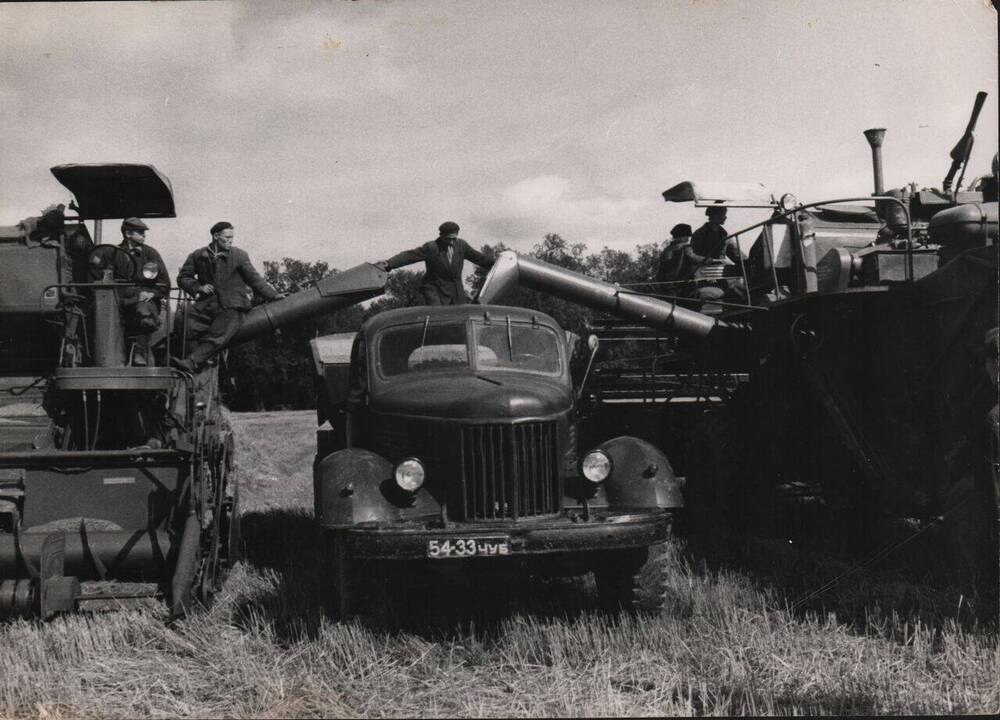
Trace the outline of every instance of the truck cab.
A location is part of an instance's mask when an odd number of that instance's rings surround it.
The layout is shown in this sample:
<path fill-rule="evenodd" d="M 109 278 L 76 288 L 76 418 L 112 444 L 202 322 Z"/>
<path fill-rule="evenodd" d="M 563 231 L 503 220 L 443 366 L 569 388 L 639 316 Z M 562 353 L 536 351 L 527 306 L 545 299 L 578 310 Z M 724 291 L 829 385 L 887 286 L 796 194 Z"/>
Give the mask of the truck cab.
<path fill-rule="evenodd" d="M 578 447 L 576 393 L 570 376 L 567 334 L 552 318 L 534 310 L 490 305 L 409 308 L 384 312 L 366 321 L 347 354 L 345 338 L 318 338 L 312 343 L 320 385 L 318 448 L 315 466 L 315 510 L 318 523 L 329 541 L 335 594 L 342 618 L 364 609 L 366 582 L 375 564 L 440 571 L 578 574 L 594 571 L 602 600 L 630 609 L 656 609 L 662 602 L 662 576 L 656 576 L 674 512 L 681 504 L 679 482 L 665 456 L 648 442 L 622 435 L 589 447 Z"/>

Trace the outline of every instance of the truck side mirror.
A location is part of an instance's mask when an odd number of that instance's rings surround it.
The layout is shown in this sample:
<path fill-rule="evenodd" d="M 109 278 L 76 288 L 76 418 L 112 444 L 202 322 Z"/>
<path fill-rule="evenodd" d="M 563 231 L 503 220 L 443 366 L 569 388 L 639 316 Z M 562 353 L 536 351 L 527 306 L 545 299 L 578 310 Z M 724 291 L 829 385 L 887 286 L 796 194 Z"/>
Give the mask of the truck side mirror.
<path fill-rule="evenodd" d="M 594 334 L 590 334 L 587 339 L 587 345 L 591 352 L 586 370 L 580 385 L 576 398 L 578 402 L 582 396 L 597 352 L 600 345 L 598 337 Z"/>

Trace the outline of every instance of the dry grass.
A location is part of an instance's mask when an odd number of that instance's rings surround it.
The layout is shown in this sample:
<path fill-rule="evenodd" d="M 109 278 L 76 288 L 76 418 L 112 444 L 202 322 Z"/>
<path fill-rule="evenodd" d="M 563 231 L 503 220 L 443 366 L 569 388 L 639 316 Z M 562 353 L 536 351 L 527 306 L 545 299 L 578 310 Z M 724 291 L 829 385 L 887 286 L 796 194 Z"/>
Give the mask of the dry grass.
<path fill-rule="evenodd" d="M 787 585 L 758 581 L 740 572 L 696 569 L 678 553 L 674 558 L 669 608 L 655 619 L 613 621 L 598 614 L 587 582 L 563 581 L 532 585 L 527 601 L 514 589 L 505 600 L 490 596 L 498 612 L 486 612 L 481 597 L 461 627 L 411 628 L 395 632 L 330 621 L 321 600 L 323 584 L 310 554 L 313 532 L 308 509 L 311 505 L 312 414 L 266 413 L 232 417 L 240 443 L 239 463 L 249 545 L 248 563 L 237 566 L 211 610 L 167 628 L 161 606 L 151 605 L 109 613 L 69 616 L 44 625 L 20 621 L 0 627 L 0 717 L 131 717 L 554 716 L 995 713 L 1000 707 L 1000 662 L 995 631 L 964 622 L 944 595 L 904 614 L 894 611 L 896 599 L 937 592 L 929 588 L 868 577 L 836 589 L 806 612 L 790 613 Z M 443 599 L 432 595 L 412 598 L 414 608 Z"/>

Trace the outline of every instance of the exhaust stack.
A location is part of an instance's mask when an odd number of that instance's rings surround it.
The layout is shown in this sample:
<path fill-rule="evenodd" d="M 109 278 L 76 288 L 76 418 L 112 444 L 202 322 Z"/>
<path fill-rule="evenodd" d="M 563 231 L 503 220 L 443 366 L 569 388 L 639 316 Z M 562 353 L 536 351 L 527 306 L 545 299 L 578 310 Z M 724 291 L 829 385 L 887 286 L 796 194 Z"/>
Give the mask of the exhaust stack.
<path fill-rule="evenodd" d="M 871 148 L 874 180 L 874 195 L 882 195 L 884 191 L 883 176 L 883 166 L 881 148 L 885 133 L 885 128 L 872 128 L 864 131 L 864 134 Z"/>

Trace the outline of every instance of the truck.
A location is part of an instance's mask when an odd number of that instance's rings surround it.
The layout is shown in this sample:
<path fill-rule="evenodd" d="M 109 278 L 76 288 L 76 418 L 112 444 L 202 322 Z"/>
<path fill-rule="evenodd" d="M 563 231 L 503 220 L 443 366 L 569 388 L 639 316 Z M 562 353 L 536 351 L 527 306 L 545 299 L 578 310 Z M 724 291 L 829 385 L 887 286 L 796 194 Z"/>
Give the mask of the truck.
<path fill-rule="evenodd" d="M 549 315 L 523 308 L 474 304 L 418 307 L 385 311 L 367 320 L 356 335 L 316 338 L 312 344 L 319 388 L 317 446 L 314 470 L 315 516 L 324 541 L 334 605 L 341 619 L 366 614 L 386 599 L 385 594 L 406 597 L 405 578 L 461 577 L 468 584 L 479 578 L 593 574 L 602 607 L 652 613 L 664 604 L 667 550 L 674 514 L 682 505 L 679 483 L 666 457 L 652 444 L 631 436 L 610 437 L 589 447 L 578 446 L 577 399 L 570 373 L 567 334 Z"/>

